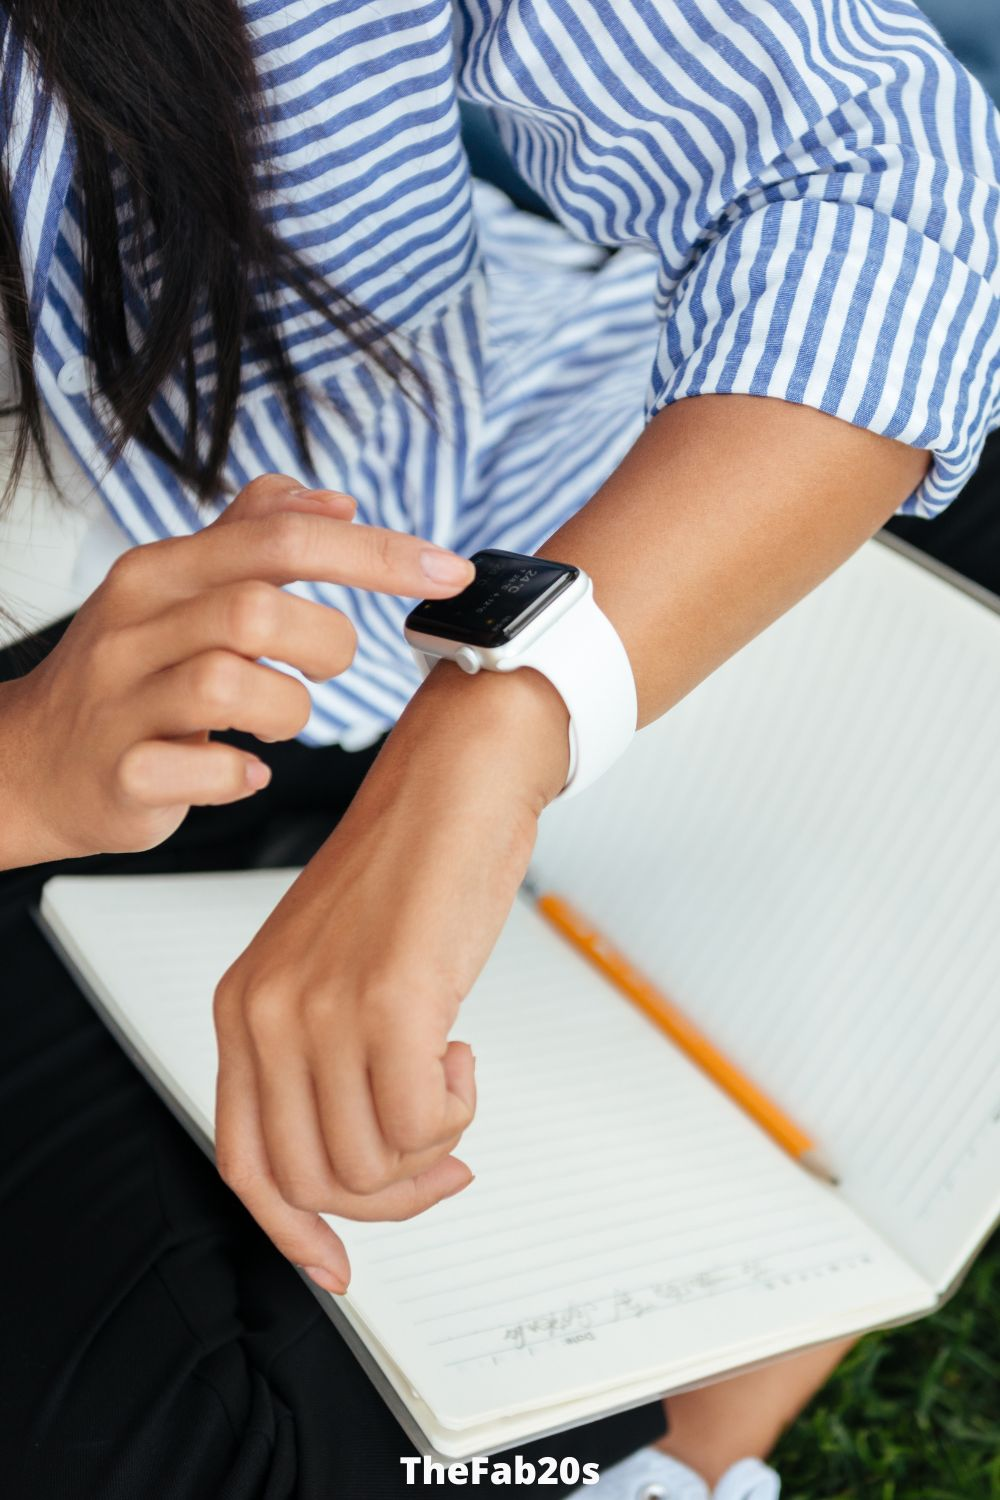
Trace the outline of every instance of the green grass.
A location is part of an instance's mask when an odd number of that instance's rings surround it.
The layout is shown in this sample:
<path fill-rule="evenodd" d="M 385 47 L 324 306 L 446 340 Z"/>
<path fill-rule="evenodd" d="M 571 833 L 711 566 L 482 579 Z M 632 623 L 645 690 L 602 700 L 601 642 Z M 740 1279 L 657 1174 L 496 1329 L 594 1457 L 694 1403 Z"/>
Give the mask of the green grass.
<path fill-rule="evenodd" d="M 1000 1234 L 982 1254 L 958 1293 L 937 1316 L 889 1333 L 871 1335 L 861 1342 L 779 1445 L 774 1461 L 783 1477 L 782 1500 L 1000 1500 Z"/>

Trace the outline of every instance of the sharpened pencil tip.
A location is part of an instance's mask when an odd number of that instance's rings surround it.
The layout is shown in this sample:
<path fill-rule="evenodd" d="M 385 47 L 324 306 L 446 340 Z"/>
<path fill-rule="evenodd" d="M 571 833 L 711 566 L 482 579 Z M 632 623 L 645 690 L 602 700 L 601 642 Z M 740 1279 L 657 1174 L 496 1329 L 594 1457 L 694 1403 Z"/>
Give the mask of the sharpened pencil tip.
<path fill-rule="evenodd" d="M 841 1181 L 840 1177 L 832 1167 L 822 1156 L 819 1152 L 811 1149 L 801 1154 L 798 1159 L 801 1165 L 813 1175 L 833 1186 L 838 1187 Z"/>

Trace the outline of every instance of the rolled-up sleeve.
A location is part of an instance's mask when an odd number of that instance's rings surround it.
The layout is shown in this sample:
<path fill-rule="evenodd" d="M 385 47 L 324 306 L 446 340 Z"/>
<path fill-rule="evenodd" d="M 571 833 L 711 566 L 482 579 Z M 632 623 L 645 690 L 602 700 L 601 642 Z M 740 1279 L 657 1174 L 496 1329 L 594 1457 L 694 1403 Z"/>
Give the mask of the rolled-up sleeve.
<path fill-rule="evenodd" d="M 903 509 L 932 516 L 949 503 L 974 471 L 986 436 L 1000 421 L 1000 117 L 985 92 L 948 52 L 930 24 L 908 0 L 464 0 L 458 8 L 461 91 L 489 109 L 522 173 L 574 235 L 608 245 L 644 245 L 658 256 L 657 307 L 663 325 L 647 397 L 647 415 L 689 395 L 726 392 L 767 396 L 810 406 L 934 454 L 929 473 Z"/>

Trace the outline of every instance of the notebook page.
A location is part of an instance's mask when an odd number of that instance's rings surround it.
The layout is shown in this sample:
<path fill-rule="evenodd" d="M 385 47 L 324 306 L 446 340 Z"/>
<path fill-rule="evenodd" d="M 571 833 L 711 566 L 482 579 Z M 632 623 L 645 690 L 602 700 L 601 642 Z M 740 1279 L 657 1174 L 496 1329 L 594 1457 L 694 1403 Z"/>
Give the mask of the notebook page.
<path fill-rule="evenodd" d="M 636 1398 L 755 1358 L 929 1306 L 931 1291 L 845 1204 L 790 1162 L 527 907 L 519 902 L 485 972 L 463 1007 L 456 1034 L 474 1043 L 478 1058 L 479 1108 L 462 1150 L 478 1176 L 469 1190 L 407 1224 L 338 1224 L 352 1258 L 351 1308 L 442 1424 L 454 1430 L 623 1387 Z M 46 914 L 141 1048 L 156 1048 L 159 1069 L 200 1121 L 212 1123 L 215 1050 L 210 1011 L 213 985 L 289 879 L 252 875 L 132 880 L 58 879 L 46 888 Z"/>
<path fill-rule="evenodd" d="M 217 1060 L 211 1003 L 219 977 L 250 941 L 295 878 L 295 870 L 133 878 L 55 877 L 44 886 L 41 908 L 43 924 L 52 930 L 65 954 L 114 1023 L 204 1138 L 214 1139 L 214 1096 Z"/>
<path fill-rule="evenodd" d="M 873 543 L 654 726 L 642 731 L 627 758 L 588 794 L 546 813 L 534 867 L 542 885 L 571 897 L 727 1051 L 813 1133 L 841 1172 L 845 1193 L 942 1290 L 1000 1214 L 996 1164 L 1000 1157 L 1000 925 L 996 918 L 1000 857 L 1000 617 L 886 546 Z"/>

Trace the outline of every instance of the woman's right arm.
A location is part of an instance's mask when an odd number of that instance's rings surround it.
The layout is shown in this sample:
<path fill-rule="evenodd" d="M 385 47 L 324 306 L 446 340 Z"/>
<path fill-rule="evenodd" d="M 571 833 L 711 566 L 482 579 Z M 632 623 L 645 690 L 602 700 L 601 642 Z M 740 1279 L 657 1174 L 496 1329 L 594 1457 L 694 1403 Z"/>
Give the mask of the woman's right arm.
<path fill-rule="evenodd" d="M 250 796 L 270 779 L 266 766 L 252 754 L 209 740 L 210 732 L 236 728 L 268 741 L 291 738 L 303 728 L 311 710 L 308 691 L 297 679 L 261 663 L 262 656 L 297 668 L 310 678 L 325 679 L 346 670 L 355 652 L 353 628 L 338 611 L 285 593 L 281 585 L 302 578 L 415 597 L 449 597 L 472 580 L 472 564 L 419 538 L 352 524 L 354 502 L 342 494 L 308 491 L 284 476 L 266 476 L 252 482 L 217 521 L 196 535 L 135 548 L 120 559 L 46 659 L 24 678 L 0 685 L 0 869 L 57 859 L 150 848 L 173 833 L 192 805 L 222 804 Z"/>

